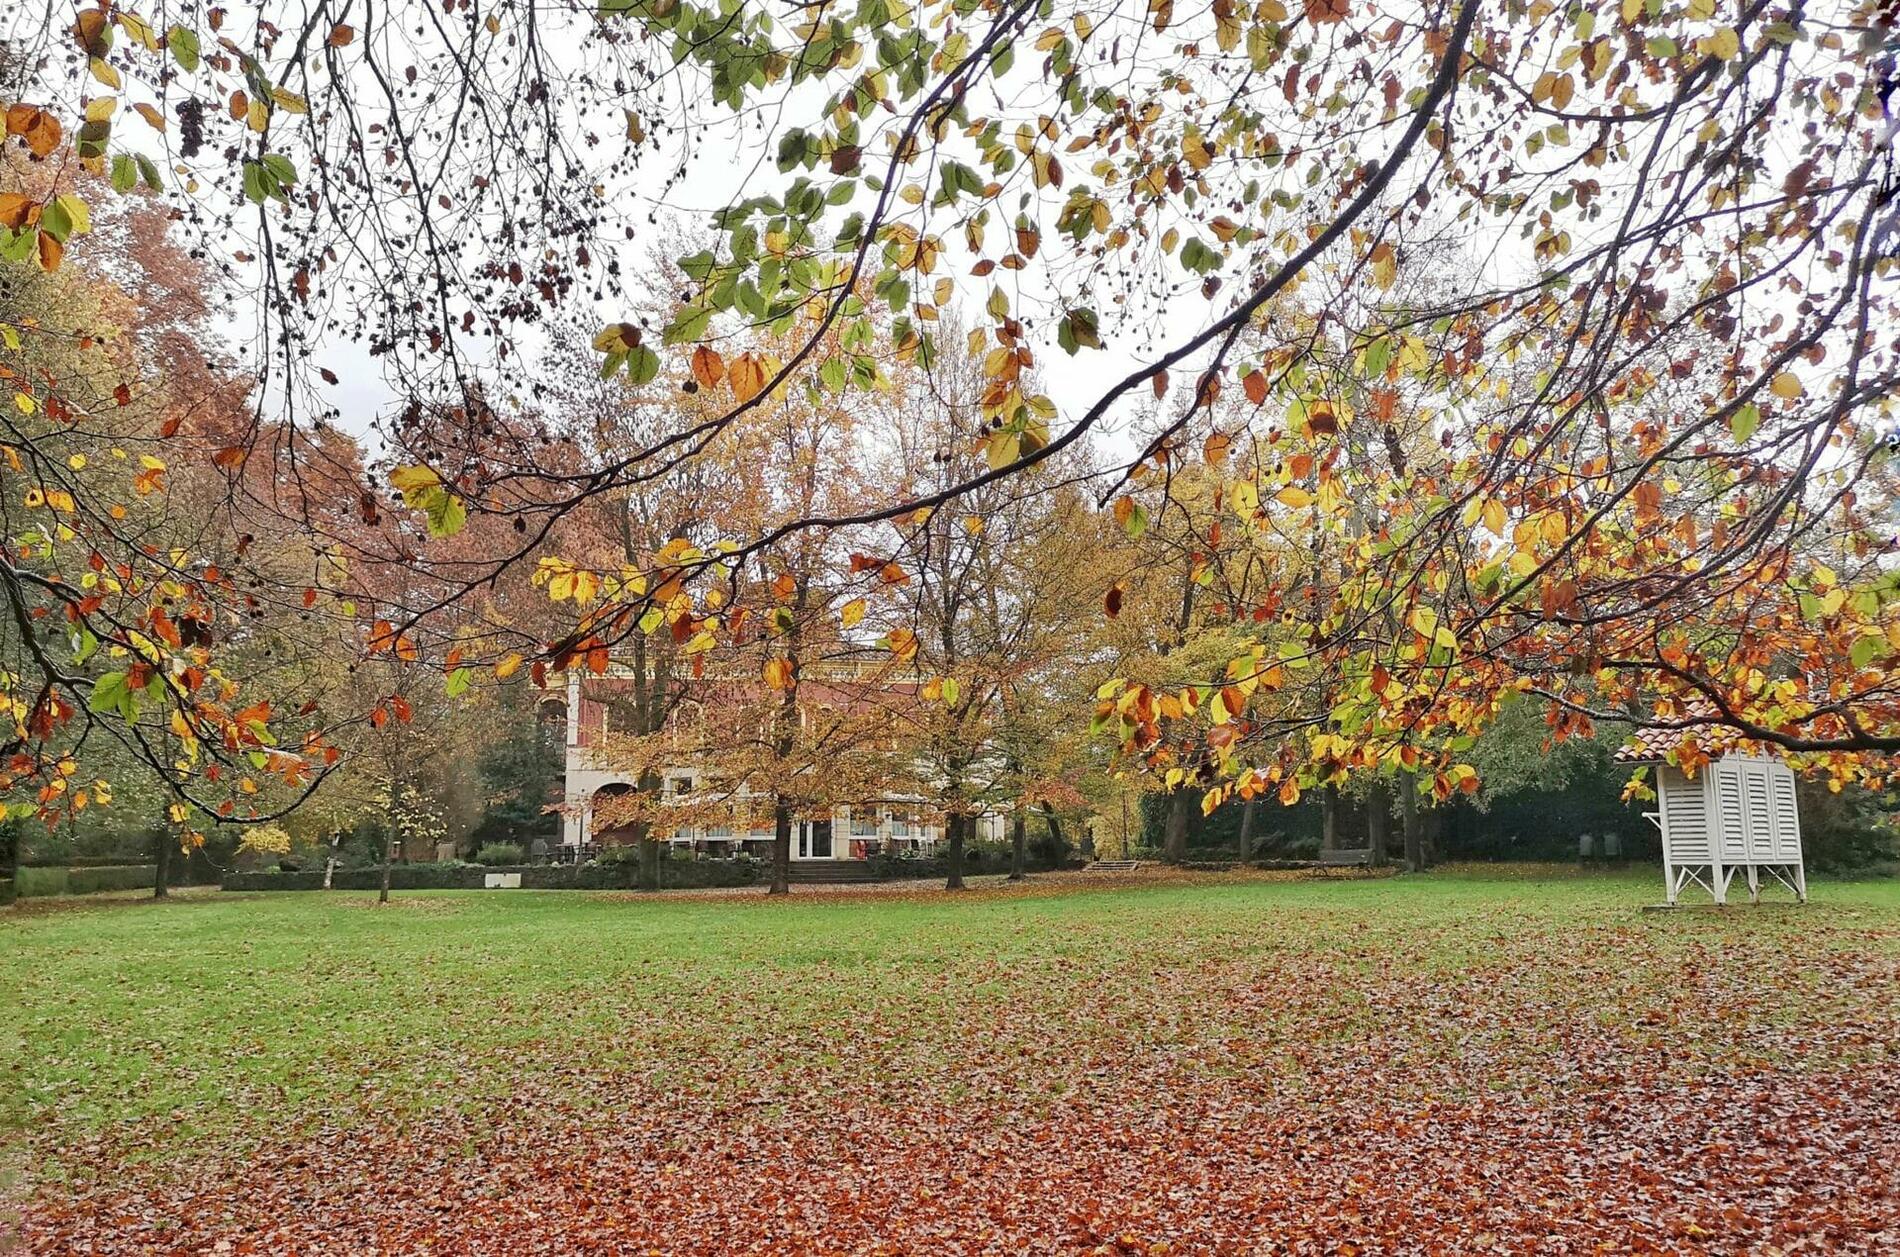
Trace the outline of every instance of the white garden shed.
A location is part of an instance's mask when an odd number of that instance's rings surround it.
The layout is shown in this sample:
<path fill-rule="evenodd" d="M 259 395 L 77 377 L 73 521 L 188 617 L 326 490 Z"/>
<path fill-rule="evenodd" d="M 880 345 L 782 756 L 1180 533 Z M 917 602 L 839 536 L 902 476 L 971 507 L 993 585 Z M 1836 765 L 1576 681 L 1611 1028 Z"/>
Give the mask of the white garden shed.
<path fill-rule="evenodd" d="M 1807 898 L 1794 774 L 1786 764 L 1775 758 L 1731 753 L 1703 767 L 1693 778 L 1663 760 L 1660 754 L 1642 746 L 1638 745 L 1618 753 L 1621 760 L 1656 763 L 1657 810 L 1646 814 L 1661 831 L 1667 902 L 1673 907 L 1691 882 L 1708 892 L 1716 904 L 1726 904 L 1736 873 L 1743 875 L 1751 904 L 1757 902 L 1766 881 L 1780 881 L 1803 903 Z"/>

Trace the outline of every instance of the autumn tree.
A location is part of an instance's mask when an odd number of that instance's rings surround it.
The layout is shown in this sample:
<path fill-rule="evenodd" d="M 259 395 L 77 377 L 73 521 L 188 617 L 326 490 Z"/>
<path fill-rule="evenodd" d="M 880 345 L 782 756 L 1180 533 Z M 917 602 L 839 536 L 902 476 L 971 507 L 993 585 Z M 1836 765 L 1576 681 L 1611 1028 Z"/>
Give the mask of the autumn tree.
<path fill-rule="evenodd" d="M 1242 692 L 1272 718 L 1200 708 L 1195 773 L 1215 800 L 1267 786 L 1253 752 L 1307 722 L 1296 789 L 1398 762 L 1438 797 L 1473 787 L 1459 750 L 1517 689 L 1584 723 L 1615 716 L 1678 732 L 1686 764 L 1737 744 L 1777 747 L 1838 780 L 1879 779 L 1900 735 L 1888 404 L 1896 386 L 1893 134 L 1881 98 L 1892 15 L 1873 0 L 1825 13 L 1771 0 L 1381 6 L 1341 0 L 1133 10 L 1103 2 L 823 5 L 790 18 L 757 3 L 496 4 L 476 10 L 205 7 L 186 1 L 158 20 L 131 7 L 83 9 L 67 31 L 9 24 L 9 150 L 36 173 L 0 203 L 0 253 L 52 271 L 86 250 L 92 207 L 143 186 L 175 207 L 179 234 L 231 264 L 257 293 L 270 406 L 222 456 L 227 467 L 269 435 L 286 445 L 325 408 L 304 351 L 350 328 L 443 424 L 392 424 L 387 435 L 404 498 L 439 533 L 514 522 L 398 624 L 443 669 L 450 638 L 430 622 L 558 542 L 558 524 L 683 470 L 781 389 L 831 377 L 869 388 L 831 349 L 927 364 L 946 350 L 936 326 L 959 310 L 988 379 L 958 471 L 686 555 L 645 546 L 632 561 L 649 591 L 536 645 L 536 663 L 679 629 L 730 638 L 733 618 L 704 597 L 736 568 L 803 528 L 944 527 L 1156 398 L 1157 420 L 1094 487 L 1114 495 L 1133 466 L 1185 468 L 1219 399 L 1245 396 L 1249 444 L 1351 439 L 1353 417 L 1403 402 L 1431 459 L 1265 458 L 1220 476 L 1231 528 L 1260 528 L 1259 504 L 1302 489 L 1335 579 L 1295 628 L 1320 685 L 1302 713 L 1281 693 Z M 735 319 L 796 340 L 764 376 L 722 380 L 693 419 L 571 463 L 532 468 L 494 446 L 475 391 L 533 369 L 544 325 L 596 327 L 600 366 L 639 385 L 686 378 L 691 351 L 725 336 Z M 668 188 L 711 165 L 720 204 L 662 323 L 627 292 L 660 168 Z M 25 719 L 59 725 L 81 704 L 36 658 Z M 1389 298 L 1403 272 L 1453 256 L 1456 266 L 1427 302 Z M 149 567 L 128 539 L 90 529 L 78 557 Z M 51 614 L 85 600 L 15 580 L 14 608 Z M 1083 363 L 1071 388 L 1022 388 L 1039 357 Z M 743 137 L 761 173 L 734 176 L 725 125 L 772 118 Z M 1127 753 L 1152 745 L 1161 705 L 1136 700 Z M 74 409 L 58 383 L 15 381 L 28 404 Z M 69 515 L 96 517 L 105 499 L 82 482 Z M 58 335 L 16 318 L 19 337 Z"/>

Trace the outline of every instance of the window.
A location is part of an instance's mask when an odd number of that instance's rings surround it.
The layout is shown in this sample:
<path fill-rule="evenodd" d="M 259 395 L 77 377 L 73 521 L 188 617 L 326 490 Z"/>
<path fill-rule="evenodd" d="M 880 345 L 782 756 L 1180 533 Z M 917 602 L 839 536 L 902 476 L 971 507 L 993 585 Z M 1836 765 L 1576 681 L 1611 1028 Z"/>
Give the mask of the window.
<path fill-rule="evenodd" d="M 877 838 L 880 834 L 880 808 L 868 807 L 852 807 L 850 815 L 850 833 L 853 838 Z"/>

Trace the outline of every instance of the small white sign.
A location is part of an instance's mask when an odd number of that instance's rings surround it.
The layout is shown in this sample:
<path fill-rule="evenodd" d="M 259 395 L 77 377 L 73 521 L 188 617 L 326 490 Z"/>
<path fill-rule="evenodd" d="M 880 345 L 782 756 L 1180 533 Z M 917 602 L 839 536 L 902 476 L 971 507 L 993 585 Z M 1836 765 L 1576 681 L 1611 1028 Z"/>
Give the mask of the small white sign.
<path fill-rule="evenodd" d="M 521 875 L 518 871 L 513 873 L 489 873 L 485 875 L 485 887 L 491 889 L 519 889 L 521 885 Z"/>

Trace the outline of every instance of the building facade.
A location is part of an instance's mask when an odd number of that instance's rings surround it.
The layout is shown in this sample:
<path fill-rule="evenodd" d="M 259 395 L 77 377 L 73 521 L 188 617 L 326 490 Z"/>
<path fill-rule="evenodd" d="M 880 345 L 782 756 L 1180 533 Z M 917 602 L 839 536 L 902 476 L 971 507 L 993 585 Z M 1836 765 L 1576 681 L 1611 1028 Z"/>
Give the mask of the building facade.
<path fill-rule="evenodd" d="M 637 776 L 612 750 L 611 708 L 599 691 L 633 687 L 632 676 L 611 671 L 605 676 L 586 679 L 570 671 L 542 701 L 544 721 L 555 723 L 547 709 L 559 706 L 564 762 L 561 845 L 580 858 L 598 847 L 628 841 L 627 832 L 597 813 L 602 802 L 637 789 Z M 838 806 L 827 815 L 796 818 L 792 825 L 791 858 L 795 860 L 867 859 L 888 853 L 899 857 L 930 855 L 945 836 L 943 818 L 918 797 L 881 797 Z M 745 854 L 769 859 L 774 836 L 771 800 L 740 787 L 720 797 L 720 808 L 730 811 L 730 820 L 662 829 L 659 836 L 674 849 L 714 858 Z M 683 753 L 677 762 L 665 762 L 658 772 L 663 800 L 688 800 L 711 789 L 716 767 Z M 989 809 L 976 816 L 972 837 L 1000 841 L 1006 832 L 1006 817 Z"/>

